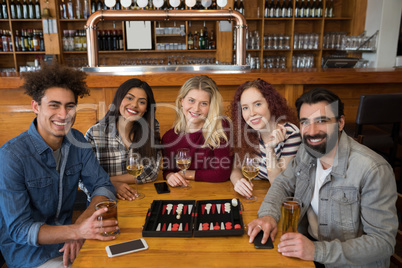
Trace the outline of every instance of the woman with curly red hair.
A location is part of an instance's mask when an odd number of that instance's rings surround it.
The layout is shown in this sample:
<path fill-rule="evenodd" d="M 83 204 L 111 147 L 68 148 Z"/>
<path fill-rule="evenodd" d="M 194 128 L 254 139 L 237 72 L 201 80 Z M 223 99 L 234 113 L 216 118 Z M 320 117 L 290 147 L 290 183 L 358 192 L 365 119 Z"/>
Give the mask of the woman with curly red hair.
<path fill-rule="evenodd" d="M 291 109 L 287 104 L 286 99 L 279 94 L 272 85 L 261 79 L 246 82 L 239 86 L 235 93 L 234 99 L 231 104 L 231 116 L 233 123 L 233 139 L 234 143 L 233 149 L 235 160 L 230 178 L 234 186 L 235 191 L 246 197 L 252 197 L 253 185 L 242 175 L 241 168 L 241 163 L 247 155 L 260 157 L 259 172 L 256 178 L 258 179 L 269 180 L 272 185 L 276 176 L 285 169 L 287 165 L 296 154 L 301 142 L 300 131 L 294 124 L 297 120 L 295 115 Z"/>

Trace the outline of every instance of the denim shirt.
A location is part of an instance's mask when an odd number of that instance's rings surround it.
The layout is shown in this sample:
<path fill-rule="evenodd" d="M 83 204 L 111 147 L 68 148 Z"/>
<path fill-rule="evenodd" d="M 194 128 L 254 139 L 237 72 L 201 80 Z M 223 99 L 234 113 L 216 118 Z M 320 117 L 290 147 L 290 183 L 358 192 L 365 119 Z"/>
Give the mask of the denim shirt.
<path fill-rule="evenodd" d="M 64 244 L 38 245 L 38 235 L 40 227 L 45 224 L 50 225 L 66 225 L 72 223 L 73 204 L 75 200 L 79 179 L 81 179 L 93 196 L 101 195 L 115 200 L 114 188 L 107 173 L 100 167 L 90 146 L 79 131 L 72 129 L 64 139 L 61 148 L 62 157 L 60 164 L 60 174 L 56 169 L 56 163 L 51 149 L 36 130 L 36 118 L 27 131 L 3 145 L 0 150 L 0 249 L 5 258 L 8 267 L 36 267 L 55 257 L 63 255 L 59 251 Z"/>
<path fill-rule="evenodd" d="M 323 264 L 327 267 L 389 267 L 390 256 L 393 254 L 398 223 L 395 203 L 397 198 L 396 185 L 393 171 L 389 164 L 380 156 L 368 148 L 356 142 L 343 132 L 341 135 L 331 172 L 325 179 L 319 193 L 318 232 L 318 241 L 314 242 L 315 247 L 314 260 Z M 296 156 L 289 164 L 286 170 L 277 177 L 268 192 L 258 212 L 259 217 L 266 216 L 273 216 L 278 222 L 281 214 L 280 201 L 285 196 L 294 196 L 300 200 L 302 204 L 298 228 L 299 232 L 307 236 L 308 228 L 307 212 L 310 206 L 314 190 L 316 169 L 316 159 L 310 156 L 302 144 Z"/>

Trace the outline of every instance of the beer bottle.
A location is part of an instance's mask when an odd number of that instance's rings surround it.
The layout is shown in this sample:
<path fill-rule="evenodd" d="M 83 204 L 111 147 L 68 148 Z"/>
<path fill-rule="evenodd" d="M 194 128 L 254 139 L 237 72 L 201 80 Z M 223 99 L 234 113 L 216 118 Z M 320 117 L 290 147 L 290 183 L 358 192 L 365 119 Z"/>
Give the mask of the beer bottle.
<path fill-rule="evenodd" d="M 193 50 L 194 48 L 194 42 L 193 37 L 191 31 L 190 31 L 188 35 L 188 50 Z"/>

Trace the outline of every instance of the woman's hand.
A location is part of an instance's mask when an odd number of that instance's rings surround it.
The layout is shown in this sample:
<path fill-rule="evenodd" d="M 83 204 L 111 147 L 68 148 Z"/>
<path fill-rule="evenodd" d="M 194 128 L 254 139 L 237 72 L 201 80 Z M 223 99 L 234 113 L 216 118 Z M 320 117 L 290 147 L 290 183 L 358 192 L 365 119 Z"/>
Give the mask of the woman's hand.
<path fill-rule="evenodd" d="M 135 190 L 126 183 L 115 181 L 117 182 L 113 182 L 113 184 L 116 190 L 116 197 L 122 200 L 126 200 L 130 201 L 135 200 L 137 194 Z"/>
<path fill-rule="evenodd" d="M 252 195 L 253 188 L 253 184 L 249 182 L 249 181 L 244 178 L 241 178 L 241 179 L 237 181 L 234 187 L 235 191 L 242 195 L 243 196 L 250 198 Z"/>
<path fill-rule="evenodd" d="M 174 173 L 172 172 L 167 175 L 166 178 L 167 181 L 170 186 L 174 187 L 183 186 L 181 185 L 187 186 L 188 184 L 188 182 L 183 176 L 180 172 Z"/>
<path fill-rule="evenodd" d="M 276 129 L 272 131 L 269 141 L 265 146 L 268 148 L 275 148 L 278 143 L 285 141 L 286 129 L 283 124 L 278 124 Z"/>

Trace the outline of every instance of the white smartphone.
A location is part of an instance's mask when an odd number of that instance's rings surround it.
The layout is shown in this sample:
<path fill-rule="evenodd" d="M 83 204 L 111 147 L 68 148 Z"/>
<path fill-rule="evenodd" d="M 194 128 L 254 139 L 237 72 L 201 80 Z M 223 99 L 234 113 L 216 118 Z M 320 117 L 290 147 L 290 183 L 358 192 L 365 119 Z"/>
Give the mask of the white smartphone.
<path fill-rule="evenodd" d="M 143 238 L 139 239 L 138 239 L 130 241 L 117 244 L 111 245 L 105 247 L 108 257 L 113 257 L 122 255 L 130 253 L 144 250 L 148 249 L 148 246 L 146 242 Z"/>

